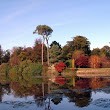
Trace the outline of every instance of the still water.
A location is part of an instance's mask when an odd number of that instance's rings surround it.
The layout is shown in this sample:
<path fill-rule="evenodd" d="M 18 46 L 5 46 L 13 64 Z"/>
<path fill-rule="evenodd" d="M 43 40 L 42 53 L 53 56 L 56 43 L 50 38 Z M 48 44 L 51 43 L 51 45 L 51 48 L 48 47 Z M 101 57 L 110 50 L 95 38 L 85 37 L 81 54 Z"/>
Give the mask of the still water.
<path fill-rule="evenodd" d="M 4 85 L 0 85 L 0 110 L 110 110 L 110 78 L 76 78 L 75 80 L 70 78 L 61 78 L 63 79 L 57 78 L 54 82 L 46 80 L 43 81 L 38 84 L 32 84 L 16 82 L 12 82 L 9 84 Z"/>

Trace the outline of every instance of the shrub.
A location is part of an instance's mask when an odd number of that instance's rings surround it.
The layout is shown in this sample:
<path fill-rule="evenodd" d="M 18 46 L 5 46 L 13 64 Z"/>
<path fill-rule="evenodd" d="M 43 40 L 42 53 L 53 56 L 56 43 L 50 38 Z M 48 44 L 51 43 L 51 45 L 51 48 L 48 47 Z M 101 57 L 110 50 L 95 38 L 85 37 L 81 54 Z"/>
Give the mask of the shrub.
<path fill-rule="evenodd" d="M 65 68 L 66 67 L 65 63 L 61 62 L 59 62 L 59 63 L 55 65 L 55 68 L 57 72 L 61 73 Z"/>
<path fill-rule="evenodd" d="M 23 74 L 29 74 L 33 76 L 37 75 L 41 75 L 42 71 L 42 67 L 41 63 L 30 63 L 27 67 L 23 69 Z"/>

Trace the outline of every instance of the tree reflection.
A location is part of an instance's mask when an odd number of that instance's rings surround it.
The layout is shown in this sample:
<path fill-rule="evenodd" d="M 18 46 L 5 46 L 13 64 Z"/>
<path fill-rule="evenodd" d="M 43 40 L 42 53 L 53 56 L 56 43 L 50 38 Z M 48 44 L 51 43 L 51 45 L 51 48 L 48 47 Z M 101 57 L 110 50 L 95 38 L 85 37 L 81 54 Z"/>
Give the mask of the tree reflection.
<path fill-rule="evenodd" d="M 71 90 L 67 93 L 64 94 L 68 97 L 69 102 L 71 102 L 75 103 L 76 106 L 80 107 L 84 107 L 89 105 L 91 101 L 91 90 L 89 84 L 90 84 L 90 80 L 88 79 L 80 79 L 75 82 L 75 86 L 73 90 Z"/>
<path fill-rule="evenodd" d="M 0 102 L 2 102 L 2 97 L 3 93 L 1 83 L 0 85 Z"/>
<path fill-rule="evenodd" d="M 91 100 L 91 94 L 90 83 L 90 79 L 84 78 L 82 79 L 81 79 L 76 82 L 75 89 L 77 89 L 77 92 L 75 92 L 75 100 L 74 98 L 75 102 L 75 105 L 81 107 L 88 106 L 90 104 Z"/>
<path fill-rule="evenodd" d="M 54 93 L 51 101 L 56 105 L 58 105 L 60 102 L 61 104 L 61 102 L 63 98 L 63 94 L 61 93 L 55 93 L 55 95 Z"/>
<path fill-rule="evenodd" d="M 89 89 L 90 87 L 90 79 L 84 78 L 82 79 L 80 79 L 76 81 L 75 85 L 75 89 L 79 90 L 82 89 Z"/>
<path fill-rule="evenodd" d="M 2 98 L 4 94 L 8 94 L 12 92 L 11 91 L 9 84 L 3 85 L 0 84 L 0 102 L 2 102 Z"/>
<path fill-rule="evenodd" d="M 71 102 L 75 103 L 76 106 L 80 107 L 84 107 L 89 105 L 91 101 L 91 91 L 70 91 L 70 92 L 65 94 L 68 98 L 69 102 Z"/>
<path fill-rule="evenodd" d="M 91 91 L 86 91 L 88 92 L 79 92 L 81 93 L 76 92 L 75 95 L 75 105 L 79 107 L 84 107 L 89 105 L 91 101 Z"/>
<path fill-rule="evenodd" d="M 34 96 L 37 107 L 41 107 L 39 108 L 44 107 L 45 103 L 45 99 L 42 97 L 35 97 Z"/>
<path fill-rule="evenodd" d="M 107 78 L 91 78 L 91 80 L 90 85 L 92 89 L 97 89 L 101 88 L 106 87 L 108 82 L 110 82 Z"/>
<path fill-rule="evenodd" d="M 61 103 L 63 99 L 63 98 L 65 95 L 68 99 L 70 103 L 74 103 L 77 107 L 85 107 L 89 105 L 92 100 L 91 97 L 92 91 L 92 87 L 93 89 L 100 88 L 104 87 L 108 85 L 110 85 L 110 81 L 109 79 L 99 78 L 91 78 L 93 79 L 82 78 L 78 79 L 78 77 L 75 81 L 75 84 L 74 89 L 72 85 L 73 81 L 71 77 L 70 81 L 68 78 L 68 80 L 66 79 L 67 84 L 62 85 L 50 82 L 47 83 L 47 80 L 44 82 L 38 84 L 34 83 L 31 83 L 31 81 L 27 83 L 26 82 L 26 81 L 21 80 L 21 82 L 11 82 L 10 85 L 5 86 L 1 86 L 0 84 L 0 102 L 2 102 L 2 97 L 4 93 L 6 94 L 10 94 L 8 93 L 13 92 L 14 97 L 19 97 L 23 98 L 25 97 L 32 96 L 34 99 L 33 103 L 40 109 L 48 110 L 52 110 L 51 106 L 54 104 L 55 105 L 57 105 Z M 105 89 L 101 89 L 102 91 L 109 92 L 109 89 L 103 88 Z M 10 89 L 11 86 L 11 91 Z"/>

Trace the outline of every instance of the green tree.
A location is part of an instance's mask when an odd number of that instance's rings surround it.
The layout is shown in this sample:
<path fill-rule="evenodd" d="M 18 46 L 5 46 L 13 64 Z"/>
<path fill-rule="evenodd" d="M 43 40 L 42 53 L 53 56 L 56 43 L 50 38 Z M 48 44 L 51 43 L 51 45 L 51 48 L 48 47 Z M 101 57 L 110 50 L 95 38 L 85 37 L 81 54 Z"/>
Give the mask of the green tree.
<path fill-rule="evenodd" d="M 102 51 L 98 48 L 94 48 L 91 52 L 91 55 L 99 55 L 100 57 L 100 51 Z"/>
<path fill-rule="evenodd" d="M 63 61 L 65 62 L 67 60 L 71 59 L 71 55 L 69 49 L 69 47 L 65 45 L 62 49 L 61 56 Z"/>
<path fill-rule="evenodd" d="M 90 50 L 90 43 L 86 37 L 82 36 L 77 36 L 73 38 L 73 41 L 69 41 L 67 42 L 69 47 L 70 47 L 70 50 L 73 51 L 77 50 L 81 50 L 85 52 L 85 54 L 88 54 L 89 55 L 91 51 Z"/>
<path fill-rule="evenodd" d="M 61 48 L 57 45 L 53 44 L 55 45 L 52 45 L 51 49 L 50 47 L 50 62 L 53 63 L 58 62 L 60 60 L 61 54 Z"/>
<path fill-rule="evenodd" d="M 50 49 L 53 45 L 58 45 L 60 49 L 61 47 L 61 46 L 57 41 L 53 41 L 50 45 Z"/>
<path fill-rule="evenodd" d="M 110 59 L 110 47 L 106 45 L 107 46 L 102 47 L 101 50 L 101 56 L 105 57 L 109 57 Z"/>
<path fill-rule="evenodd" d="M 46 25 L 38 25 L 33 33 L 37 33 L 42 36 L 43 39 L 42 44 L 42 66 L 43 64 L 43 46 L 46 39 L 47 47 L 47 56 L 48 66 L 49 64 L 49 46 L 48 41 L 50 36 L 53 31 L 54 30 L 50 29 L 52 28 Z"/>

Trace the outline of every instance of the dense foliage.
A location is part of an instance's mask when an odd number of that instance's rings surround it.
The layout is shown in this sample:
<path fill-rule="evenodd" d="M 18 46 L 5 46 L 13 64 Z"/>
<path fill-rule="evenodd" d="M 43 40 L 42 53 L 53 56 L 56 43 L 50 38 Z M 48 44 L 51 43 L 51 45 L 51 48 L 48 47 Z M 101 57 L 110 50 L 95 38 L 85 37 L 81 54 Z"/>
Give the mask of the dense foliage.
<path fill-rule="evenodd" d="M 73 41 L 68 41 L 68 44 L 71 49 L 71 50 L 75 51 L 76 50 L 81 50 L 85 52 L 85 54 L 89 54 L 88 55 L 90 54 L 90 43 L 86 37 L 82 36 L 77 36 L 73 38 Z"/>
<path fill-rule="evenodd" d="M 9 77 L 11 81 L 14 81 L 27 83 L 31 81 L 31 83 L 34 83 L 32 84 L 36 83 L 37 78 L 35 77 L 41 75 L 42 73 L 42 67 L 41 63 L 33 63 L 29 60 L 25 60 L 27 61 L 20 62 L 20 64 L 12 67 L 9 72 Z"/>
<path fill-rule="evenodd" d="M 88 67 L 88 56 L 82 56 L 78 57 L 75 61 L 76 68 L 77 67 L 84 67 L 82 68 Z"/>
<path fill-rule="evenodd" d="M 10 65 L 7 63 L 2 63 L 0 66 L 0 81 L 1 83 L 5 83 L 9 81 L 9 75 Z"/>
<path fill-rule="evenodd" d="M 60 59 L 61 61 L 61 46 L 60 48 L 58 44 L 51 44 L 51 47 L 49 53 L 50 51 L 50 63 L 55 63 L 59 61 Z"/>
<path fill-rule="evenodd" d="M 63 47 L 56 41 L 54 41 L 49 45 L 48 41 L 53 31 L 50 26 L 44 25 L 38 25 L 34 33 L 36 33 L 42 36 L 42 39 L 36 39 L 33 47 L 13 47 L 13 49 L 11 51 L 7 50 L 5 52 L 0 44 L 0 77 L 4 82 L 8 79 L 9 81 L 9 79 L 17 81 L 24 79 L 25 81 L 29 81 L 29 79 L 35 77 L 33 76 L 42 75 L 42 70 L 48 70 L 48 66 L 55 64 L 55 69 L 60 73 L 67 67 L 71 68 L 74 65 L 74 67 L 87 68 L 85 67 L 98 68 L 109 68 L 110 66 L 110 47 L 106 45 L 101 48 L 95 48 L 92 50 L 90 50 L 90 42 L 86 37 L 82 36 L 75 36 L 71 41 L 67 41 L 67 42 Z M 73 60 L 74 62 L 74 64 L 72 64 Z M 46 45 L 45 43 L 46 40 Z M 43 67 L 44 65 L 44 69 Z M 19 75 L 19 79 L 18 77 Z"/>
<path fill-rule="evenodd" d="M 99 56 L 97 55 L 92 55 L 91 57 L 90 55 L 89 63 L 91 68 L 99 68 L 101 65 L 101 60 Z"/>

